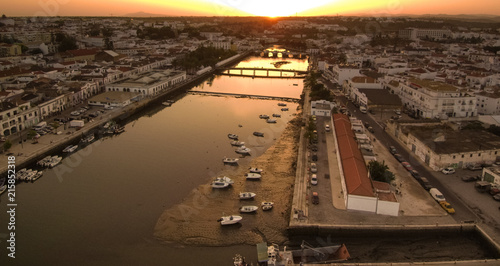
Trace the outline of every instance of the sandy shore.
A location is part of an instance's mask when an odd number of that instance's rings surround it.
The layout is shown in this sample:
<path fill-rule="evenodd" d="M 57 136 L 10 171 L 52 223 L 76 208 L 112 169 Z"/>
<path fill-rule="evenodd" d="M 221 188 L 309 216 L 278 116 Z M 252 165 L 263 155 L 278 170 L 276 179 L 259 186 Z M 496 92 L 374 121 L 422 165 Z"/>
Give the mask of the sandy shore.
<path fill-rule="evenodd" d="M 223 246 L 241 244 L 255 244 L 263 241 L 279 243 L 286 241 L 286 229 L 288 225 L 295 178 L 295 166 L 297 158 L 297 147 L 300 131 L 300 113 L 290 121 L 278 140 L 261 156 L 252 160 L 251 165 L 241 165 L 235 170 L 230 173 L 221 173 L 221 176 L 226 174 L 235 181 L 231 188 L 219 190 L 211 188 L 210 184 L 205 184 L 192 191 L 183 202 L 168 209 L 161 215 L 155 227 L 155 237 L 161 240 L 186 245 Z M 270 211 L 265 212 L 260 209 L 254 214 L 239 214 L 239 206 L 250 205 L 260 206 L 261 201 L 271 201 L 275 203 L 274 208 Z M 223 227 L 216 221 L 223 215 L 240 215 L 244 218 L 240 224 Z M 250 166 L 264 169 L 261 181 L 246 181 L 244 175 Z M 257 195 L 254 200 L 246 201 L 239 201 L 238 194 L 247 191 L 255 192 Z"/>

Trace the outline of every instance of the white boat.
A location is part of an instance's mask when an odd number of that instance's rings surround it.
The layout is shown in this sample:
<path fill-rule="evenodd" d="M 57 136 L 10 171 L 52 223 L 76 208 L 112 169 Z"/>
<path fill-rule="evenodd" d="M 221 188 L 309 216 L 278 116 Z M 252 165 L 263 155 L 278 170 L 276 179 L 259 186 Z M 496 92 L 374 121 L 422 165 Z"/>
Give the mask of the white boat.
<path fill-rule="evenodd" d="M 254 168 L 250 167 L 252 168 L 249 168 L 250 173 L 259 173 L 259 174 L 263 172 L 263 169 L 252 167 Z"/>
<path fill-rule="evenodd" d="M 58 164 L 62 161 L 62 157 L 60 156 L 53 156 L 49 161 L 45 163 L 45 166 L 51 168 L 55 167 Z"/>
<path fill-rule="evenodd" d="M 222 217 L 218 220 L 216 221 L 220 222 L 221 225 L 228 225 L 235 224 L 241 221 L 242 219 L 242 217 L 237 215 L 231 215 L 229 216 L 224 216 Z"/>
<path fill-rule="evenodd" d="M 261 178 L 261 174 L 255 173 L 246 173 L 248 174 L 244 174 L 246 175 L 246 179 L 249 180 L 249 179 L 252 180 L 257 180 Z"/>
<path fill-rule="evenodd" d="M 239 194 L 239 199 L 245 200 L 248 199 L 253 199 L 256 195 L 256 193 L 250 192 L 242 192 L 240 193 Z"/>
<path fill-rule="evenodd" d="M 81 142 L 85 143 L 89 143 L 93 141 L 95 138 L 96 137 L 92 134 L 90 135 L 89 135 L 82 139 Z"/>
<path fill-rule="evenodd" d="M 244 206 L 240 207 L 239 211 L 242 213 L 251 213 L 257 211 L 259 208 L 256 206 Z"/>
<path fill-rule="evenodd" d="M 242 146 L 240 147 L 237 149 L 236 148 L 236 153 L 243 154 L 250 154 L 251 151 L 252 150 L 244 146 Z"/>
<path fill-rule="evenodd" d="M 211 186 L 213 188 L 225 188 L 231 185 L 230 183 L 223 181 L 225 180 L 215 179 L 217 180 L 212 181 Z"/>
<path fill-rule="evenodd" d="M 45 163 L 50 160 L 52 156 L 47 156 L 45 157 L 41 160 L 36 163 L 40 166 L 45 166 Z"/>
<path fill-rule="evenodd" d="M 261 137 L 265 136 L 264 135 L 264 133 L 260 132 L 253 132 L 253 135 Z"/>
<path fill-rule="evenodd" d="M 270 123 L 275 123 L 278 121 L 275 119 L 267 119 L 267 121 L 265 122 Z"/>
<path fill-rule="evenodd" d="M 70 145 L 68 146 L 64 149 L 63 150 L 64 153 L 70 153 L 75 151 L 78 147 L 78 145 Z"/>
<path fill-rule="evenodd" d="M 239 160 L 238 158 L 227 158 L 227 157 L 223 159 L 223 163 L 232 164 L 237 164 Z"/>
<path fill-rule="evenodd" d="M 262 202 L 261 207 L 264 211 L 271 210 L 273 207 L 274 203 L 272 202 Z"/>
<path fill-rule="evenodd" d="M 270 117 L 267 115 L 259 115 L 259 118 L 262 119 L 267 119 Z"/>
<path fill-rule="evenodd" d="M 162 102 L 162 106 L 163 105 L 168 107 L 172 105 L 172 103 L 170 102 Z"/>
<path fill-rule="evenodd" d="M 230 178 L 226 176 L 222 176 L 224 177 L 218 177 L 215 179 L 223 182 L 226 182 L 230 184 L 234 184 L 234 181 Z"/>
<path fill-rule="evenodd" d="M 236 141 L 232 141 L 229 143 L 233 146 L 242 146 L 246 143 L 244 142 L 238 141 L 234 140 Z"/>
<path fill-rule="evenodd" d="M 234 134 L 228 134 L 228 137 L 229 139 L 238 140 L 238 135 Z"/>
<path fill-rule="evenodd" d="M 37 171 L 37 172 L 33 178 L 32 181 L 36 181 L 38 179 L 43 175 L 43 171 Z"/>

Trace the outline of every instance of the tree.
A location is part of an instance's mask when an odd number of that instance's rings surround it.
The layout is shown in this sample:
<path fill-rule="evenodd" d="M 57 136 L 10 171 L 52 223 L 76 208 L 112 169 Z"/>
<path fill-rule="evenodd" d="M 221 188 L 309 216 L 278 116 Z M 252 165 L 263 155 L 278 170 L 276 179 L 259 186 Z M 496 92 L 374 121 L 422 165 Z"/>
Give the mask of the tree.
<path fill-rule="evenodd" d="M 34 130 L 32 129 L 28 132 L 27 136 L 29 139 L 33 139 L 37 134 L 38 133 Z"/>
<path fill-rule="evenodd" d="M 369 172 L 372 179 L 377 181 L 389 183 L 392 182 L 395 178 L 394 174 L 387 169 L 389 169 L 387 165 L 385 165 L 385 160 L 381 163 L 377 161 L 370 161 L 368 165 Z"/>
<path fill-rule="evenodd" d="M 3 145 L 3 149 L 6 151 L 10 149 L 12 147 L 12 143 L 8 140 L 6 140 Z"/>

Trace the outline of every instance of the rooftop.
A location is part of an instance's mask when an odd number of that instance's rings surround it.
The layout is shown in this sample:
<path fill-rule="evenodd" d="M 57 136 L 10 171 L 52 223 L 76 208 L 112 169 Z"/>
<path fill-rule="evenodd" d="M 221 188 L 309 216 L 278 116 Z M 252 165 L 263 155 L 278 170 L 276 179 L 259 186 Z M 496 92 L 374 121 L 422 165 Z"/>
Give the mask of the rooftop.
<path fill-rule="evenodd" d="M 429 90 L 431 90 L 445 92 L 445 91 L 454 92 L 458 90 L 458 88 L 456 87 L 442 82 L 430 80 L 414 79 L 409 79 L 410 82 L 414 85 L 416 85 L 421 88 L 425 88 Z"/>

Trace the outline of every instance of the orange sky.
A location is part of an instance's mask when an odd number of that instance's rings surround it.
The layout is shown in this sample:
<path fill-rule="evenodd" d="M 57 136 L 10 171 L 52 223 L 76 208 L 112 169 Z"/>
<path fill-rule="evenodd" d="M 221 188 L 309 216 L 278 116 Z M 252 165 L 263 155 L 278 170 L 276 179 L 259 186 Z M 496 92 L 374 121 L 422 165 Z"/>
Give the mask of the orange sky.
<path fill-rule="evenodd" d="M 1 1 L 0 7 L 1 13 L 10 16 L 119 16 L 140 11 L 153 14 L 160 14 L 170 16 L 239 16 L 246 15 L 269 16 L 290 16 L 297 15 L 314 16 L 325 15 L 378 14 L 398 15 L 405 14 L 485 14 L 500 15 L 500 0 L 479 0 L 475 1 L 465 0 L 324 0 L 303 1 L 291 0 L 16 0 L 14 1 Z"/>

